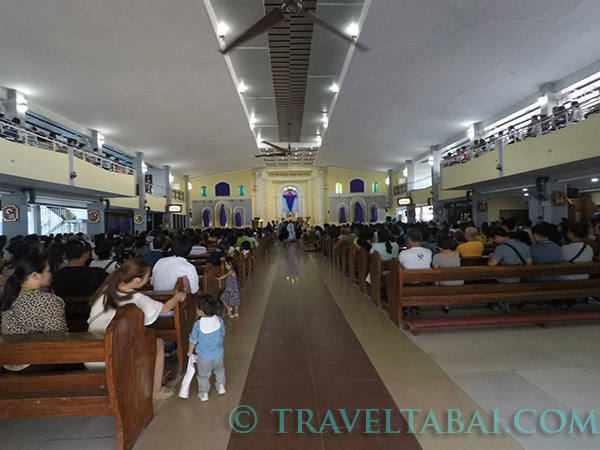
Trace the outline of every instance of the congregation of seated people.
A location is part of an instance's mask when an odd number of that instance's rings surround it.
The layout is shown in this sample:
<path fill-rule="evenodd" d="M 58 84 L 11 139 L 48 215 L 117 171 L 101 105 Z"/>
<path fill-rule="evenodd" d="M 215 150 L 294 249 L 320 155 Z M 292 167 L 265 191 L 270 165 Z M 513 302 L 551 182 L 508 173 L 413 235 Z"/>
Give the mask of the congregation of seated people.
<path fill-rule="evenodd" d="M 200 290 L 199 278 L 195 266 L 188 261 L 187 256 L 209 254 L 207 262 L 219 267 L 236 248 L 243 252 L 259 245 L 257 238 L 273 232 L 271 225 L 264 229 L 220 229 L 155 231 L 133 235 L 115 231 L 96 235 L 92 238 L 84 233 L 41 236 L 35 235 L 17 236 L 7 241 L 7 236 L 0 236 L 1 260 L 0 291 L 1 335 L 52 333 L 60 333 L 69 331 L 64 299 L 75 297 L 87 297 L 91 308 L 88 321 L 88 331 L 104 333 L 119 306 L 128 303 L 136 304 L 144 314 L 146 327 L 155 322 L 161 314 L 168 314 L 178 303 L 186 298 L 185 292 L 181 292 L 164 302 L 155 301 L 141 292 L 151 288 L 156 291 L 172 291 L 179 277 L 187 277 L 192 295 Z M 157 355 L 154 376 L 154 400 L 161 400 L 172 396 L 174 391 L 163 386 L 165 343 L 157 338 Z M 82 369 L 80 364 L 75 366 L 65 365 L 29 365 L 0 367 L 0 373 L 30 373 Z"/>
<path fill-rule="evenodd" d="M 460 267 L 463 259 L 480 259 L 477 263 L 493 267 L 519 266 L 600 261 L 600 212 L 588 223 L 571 223 L 565 218 L 558 224 L 552 224 L 537 218 L 535 224 L 530 220 L 518 221 L 513 218 L 490 223 L 484 222 L 479 228 L 470 220 L 448 223 L 435 222 L 407 224 L 401 222 L 393 223 L 389 217 L 385 224 L 367 224 L 325 225 L 323 232 L 334 240 L 334 248 L 356 246 L 357 250 L 363 248 L 370 253 L 378 252 L 382 262 L 398 258 L 403 270 L 444 269 Z M 585 279 L 588 275 L 565 275 L 554 277 L 539 277 L 531 279 L 511 278 L 498 278 L 497 282 L 506 284 L 532 281 L 557 281 Z M 555 302 L 550 304 L 540 303 L 528 303 L 523 306 L 527 309 L 535 309 L 539 307 L 570 307 L 573 302 Z M 439 283 L 446 286 L 463 282 L 457 280 Z M 503 305 L 489 305 L 495 309 L 501 309 Z M 489 254 L 483 255 L 487 248 Z"/>

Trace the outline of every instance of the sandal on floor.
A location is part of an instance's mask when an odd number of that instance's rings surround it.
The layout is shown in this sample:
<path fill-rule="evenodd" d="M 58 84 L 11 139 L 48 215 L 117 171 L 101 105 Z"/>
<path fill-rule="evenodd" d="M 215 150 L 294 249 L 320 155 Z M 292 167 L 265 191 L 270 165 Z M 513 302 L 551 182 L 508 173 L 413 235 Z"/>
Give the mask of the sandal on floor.
<path fill-rule="evenodd" d="M 153 393 L 153 402 L 154 402 L 170 398 L 174 395 L 174 390 L 172 389 L 167 388 L 163 386 L 161 390 L 157 392 Z"/>
<path fill-rule="evenodd" d="M 239 316 L 239 314 L 237 313 L 235 314 L 233 314 L 234 319 L 235 318 L 238 318 Z"/>

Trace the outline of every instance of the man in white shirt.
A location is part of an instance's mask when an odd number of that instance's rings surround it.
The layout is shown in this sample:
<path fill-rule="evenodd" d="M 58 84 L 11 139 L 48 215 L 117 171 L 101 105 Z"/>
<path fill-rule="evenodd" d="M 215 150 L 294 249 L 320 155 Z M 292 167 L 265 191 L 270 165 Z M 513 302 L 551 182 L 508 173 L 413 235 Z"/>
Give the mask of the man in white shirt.
<path fill-rule="evenodd" d="M 407 230 L 406 235 L 408 240 L 409 248 L 401 252 L 398 257 L 400 264 L 404 270 L 427 270 L 431 268 L 432 258 L 433 256 L 431 250 L 421 247 L 422 233 L 417 227 L 412 227 Z"/>
<path fill-rule="evenodd" d="M 173 290 L 178 278 L 186 276 L 189 280 L 191 292 L 194 294 L 199 291 L 199 281 L 196 269 L 186 258 L 189 254 L 193 245 L 189 237 L 181 235 L 174 238 L 171 247 L 170 256 L 158 260 L 154 267 L 151 280 L 154 290 L 161 291 L 168 291 Z"/>

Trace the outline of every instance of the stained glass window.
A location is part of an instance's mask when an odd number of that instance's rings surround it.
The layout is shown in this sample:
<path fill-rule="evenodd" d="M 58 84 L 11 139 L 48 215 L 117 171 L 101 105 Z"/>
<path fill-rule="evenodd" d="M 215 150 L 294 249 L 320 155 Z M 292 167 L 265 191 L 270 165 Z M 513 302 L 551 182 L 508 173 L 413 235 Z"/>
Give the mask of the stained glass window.
<path fill-rule="evenodd" d="M 342 187 L 341 183 L 336 183 L 335 188 L 336 195 L 337 194 L 341 194 L 342 192 Z"/>
<path fill-rule="evenodd" d="M 202 197 L 206 197 L 207 195 L 207 188 L 206 186 L 202 186 L 201 189 L 201 195 Z"/>

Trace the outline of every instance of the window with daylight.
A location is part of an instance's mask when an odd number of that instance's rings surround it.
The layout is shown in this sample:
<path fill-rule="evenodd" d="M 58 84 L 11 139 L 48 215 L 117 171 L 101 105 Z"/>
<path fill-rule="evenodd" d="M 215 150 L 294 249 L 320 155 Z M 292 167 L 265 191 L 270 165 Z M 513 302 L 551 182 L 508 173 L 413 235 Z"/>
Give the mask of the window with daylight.
<path fill-rule="evenodd" d="M 377 193 L 378 191 L 378 184 L 377 182 L 373 182 L 372 185 L 372 191 L 373 193 Z"/>
<path fill-rule="evenodd" d="M 336 183 L 335 188 L 336 195 L 337 194 L 341 194 L 342 192 L 342 187 L 341 183 Z"/>
<path fill-rule="evenodd" d="M 243 185 L 239 185 L 238 189 L 239 193 L 239 196 L 244 196 L 245 194 L 245 190 Z"/>
<path fill-rule="evenodd" d="M 206 197 L 207 195 L 207 188 L 206 186 L 202 186 L 201 189 L 201 197 Z"/>

